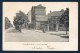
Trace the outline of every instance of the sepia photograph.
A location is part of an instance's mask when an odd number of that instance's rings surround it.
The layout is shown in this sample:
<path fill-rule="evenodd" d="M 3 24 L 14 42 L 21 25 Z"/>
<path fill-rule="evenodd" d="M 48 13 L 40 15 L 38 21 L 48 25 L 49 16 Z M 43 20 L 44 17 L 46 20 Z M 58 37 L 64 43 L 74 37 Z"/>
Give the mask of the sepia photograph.
<path fill-rule="evenodd" d="M 25 8 L 27 11 L 24 12 L 21 10 L 24 10 L 23 8 L 17 11 L 18 12 L 13 12 L 16 14 L 11 16 L 13 17 L 10 17 L 11 15 L 8 16 L 8 14 L 5 18 L 5 29 L 6 33 L 4 34 L 6 34 L 5 39 L 5 41 L 10 42 L 68 42 L 69 40 L 69 8 L 66 7 L 66 8 L 55 9 L 55 12 L 54 9 L 48 10 L 47 14 L 46 11 L 47 8 L 49 8 L 41 5 L 43 4 L 41 4 L 34 6 L 29 6 L 31 7 L 28 11 L 27 9 L 27 7 Z M 11 20 L 12 19 L 14 20 Z"/>
<path fill-rule="evenodd" d="M 79 18 L 77 16 L 78 16 L 77 11 L 78 11 L 78 3 L 77 2 L 3 2 L 3 49 L 4 49 L 4 45 L 5 45 L 5 48 L 6 48 L 6 46 L 8 47 L 10 47 L 10 48 L 5 49 L 7 50 L 9 49 L 10 50 L 11 47 L 10 46 L 11 46 L 11 44 L 13 44 L 14 43 L 15 46 L 15 43 L 22 43 L 23 42 L 23 44 L 22 45 L 27 45 L 29 48 L 31 44 L 31 46 L 37 45 L 38 46 L 40 45 L 41 47 L 32 47 L 31 51 L 33 49 L 34 51 L 35 49 L 39 49 L 39 50 L 46 50 L 45 47 L 44 48 L 42 48 L 44 45 L 47 45 L 48 48 L 50 48 L 49 51 L 50 49 L 55 47 L 49 46 L 49 42 L 50 44 L 55 46 L 56 44 L 53 44 L 53 43 L 58 43 L 58 44 L 61 43 L 62 44 L 62 43 L 66 43 L 67 44 L 67 43 L 70 43 L 71 40 L 74 39 L 76 43 L 76 47 L 78 43 L 77 43 L 78 40 L 77 40 L 78 38 L 77 37 L 78 37 L 78 35 L 75 35 L 75 34 L 78 34 L 78 32 L 76 30 L 77 30 L 78 27 L 77 27 L 77 25 L 72 25 L 73 22 L 73 19 L 75 20 L 75 23 L 74 24 L 77 23 L 78 20 L 77 19 Z M 74 35 L 70 35 L 71 34 L 71 30 L 74 29 L 74 26 L 76 26 L 76 30 L 72 32 L 72 34 L 74 34 Z M 58 49 L 52 49 L 52 50 L 58 50 Z M 73 18 L 71 16 L 76 17 L 76 18 Z M 76 9 L 76 11 L 74 12 L 74 9 Z M 10 46 L 9 46 L 9 43 L 11 43 Z M 17 50 L 13 48 L 13 50 Z M 25 49 L 26 50 L 30 48 Z M 72 15 L 71 13 L 73 13 Z M 6 43 L 6 45 L 4 43 Z M 39 43 L 38 45 L 37 43 Z M 16 46 L 18 46 L 17 44 Z M 12 47 L 14 47 L 13 45 Z M 74 7 L 71 7 L 74 6 Z M 45 43 L 47 43 L 45 44 Z M 72 44 L 74 44 L 72 43 Z M 75 13 L 76 13 L 76 14 Z M 75 15 L 74 15 L 75 14 Z M 72 20 L 71 19 L 72 19 Z M 72 21 L 72 22 L 71 22 Z M 71 25 L 72 25 L 72 26 Z M 75 32 L 76 31 L 76 32 Z M 77 33 L 76 33 L 77 32 Z M 76 36 L 76 37 L 75 37 Z M 74 37 L 75 37 L 75 38 Z M 8 44 L 7 43 L 8 43 Z M 34 44 L 35 43 L 35 44 Z M 44 44 L 43 44 L 44 43 Z M 34 49 L 33 48 L 34 48 Z M 59 49 L 60 50 L 60 49 Z M 66 50 L 66 49 L 65 49 Z"/>

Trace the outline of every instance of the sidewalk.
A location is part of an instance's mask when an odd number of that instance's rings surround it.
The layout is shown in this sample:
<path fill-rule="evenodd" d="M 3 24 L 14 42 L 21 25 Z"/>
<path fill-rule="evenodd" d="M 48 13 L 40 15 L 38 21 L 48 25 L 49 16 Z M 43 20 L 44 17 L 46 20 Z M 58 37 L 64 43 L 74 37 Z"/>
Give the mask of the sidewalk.
<path fill-rule="evenodd" d="M 54 35 L 59 36 L 65 38 L 69 38 L 69 31 L 67 31 L 67 35 L 66 36 L 66 31 L 57 31 L 59 32 L 53 31 L 46 31 L 45 33 L 49 34 L 50 35 Z M 40 30 L 33 30 L 40 33 L 44 33 Z"/>
<path fill-rule="evenodd" d="M 49 33 L 54 35 L 58 35 L 58 34 L 62 35 L 66 35 L 66 31 L 57 31 L 59 32 L 53 31 L 47 31 L 44 33 Z M 42 32 L 43 34 L 43 31 L 39 30 L 32 30 L 38 32 Z M 69 35 L 69 31 L 67 31 L 67 35 Z"/>

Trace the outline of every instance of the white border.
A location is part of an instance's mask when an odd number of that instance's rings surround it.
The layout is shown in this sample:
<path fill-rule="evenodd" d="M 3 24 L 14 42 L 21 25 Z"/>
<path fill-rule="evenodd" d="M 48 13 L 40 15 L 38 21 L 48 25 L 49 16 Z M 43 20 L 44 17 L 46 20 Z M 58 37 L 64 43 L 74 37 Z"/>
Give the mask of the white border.
<path fill-rule="evenodd" d="M 4 4 L 3 6 L 3 16 L 2 14 L 3 18 L 3 32 L 2 39 L 3 37 L 2 44 L 3 42 L 2 46 L 3 44 L 2 48 L 3 46 L 2 50 L 5 51 L 78 51 L 78 2 L 64 2 L 66 4 L 69 6 L 69 42 L 6 42 L 4 41 L 5 37 L 5 32 L 4 25 L 5 23 L 4 18 Z M 40 47 L 44 49 L 32 49 L 35 47 Z M 48 44 L 46 45 L 35 45 L 37 44 Z M 46 47 L 49 46 L 50 47 L 55 49 L 50 49 Z M 56 4 L 57 6 L 57 3 L 61 3 L 62 5 L 63 2 L 56 2 Z M 34 44 L 32 45 L 23 45 L 25 44 Z M 7 3 L 5 2 L 3 2 L 3 4 Z M 43 2 L 46 3 L 50 3 L 48 2 Z M 34 2 L 29 2 L 32 3 Z M 14 1 L 14 3 L 15 3 L 15 2 Z M 53 1 L 53 3 L 54 3 L 54 2 Z M 8 8 L 9 8 L 9 7 L 8 6 Z"/>

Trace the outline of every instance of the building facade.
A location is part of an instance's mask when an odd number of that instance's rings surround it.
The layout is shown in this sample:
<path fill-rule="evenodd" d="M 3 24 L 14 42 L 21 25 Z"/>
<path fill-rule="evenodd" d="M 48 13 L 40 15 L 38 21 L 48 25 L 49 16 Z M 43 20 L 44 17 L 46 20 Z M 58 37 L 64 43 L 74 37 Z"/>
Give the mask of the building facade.
<path fill-rule="evenodd" d="M 62 9 L 59 11 L 55 11 L 51 12 L 50 10 L 50 14 L 49 12 L 47 16 L 46 13 L 46 7 L 45 7 L 40 4 L 41 5 L 34 6 L 33 5 L 31 9 L 27 14 L 27 15 L 29 22 L 29 28 L 34 29 L 40 30 L 44 28 L 49 31 L 65 31 L 66 30 L 64 24 L 61 24 L 60 22 L 60 18 L 63 13 L 64 15 L 65 10 L 63 9 Z"/>
<path fill-rule="evenodd" d="M 31 22 L 33 27 L 31 28 L 37 29 L 41 29 L 45 27 L 43 26 L 46 26 L 48 18 L 47 20 L 46 15 L 46 7 L 45 7 L 40 4 L 41 5 L 36 6 L 32 6 L 31 13 Z"/>
<path fill-rule="evenodd" d="M 50 31 L 58 31 L 64 29 L 62 25 L 61 25 L 59 21 L 61 16 L 64 12 L 63 8 L 61 11 L 57 11 L 51 12 L 50 10 L 50 13 L 46 16 L 48 16 L 48 20 L 49 28 Z"/>

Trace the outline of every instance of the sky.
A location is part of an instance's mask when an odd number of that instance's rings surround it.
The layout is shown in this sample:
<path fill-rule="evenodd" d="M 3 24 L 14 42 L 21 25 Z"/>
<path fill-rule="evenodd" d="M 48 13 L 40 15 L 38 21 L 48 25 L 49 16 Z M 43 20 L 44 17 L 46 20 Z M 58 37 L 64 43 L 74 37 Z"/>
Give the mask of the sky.
<path fill-rule="evenodd" d="M 50 13 L 50 9 L 52 11 L 61 11 L 59 10 L 64 9 L 65 11 L 65 9 L 70 7 L 71 3 L 72 2 L 3 2 L 3 18 L 8 17 L 12 24 L 13 24 L 13 19 L 16 14 L 17 13 L 21 10 L 22 11 L 26 14 L 31 10 L 32 6 L 36 6 L 40 4 L 43 4 L 41 5 L 46 7 L 46 14 Z"/>

